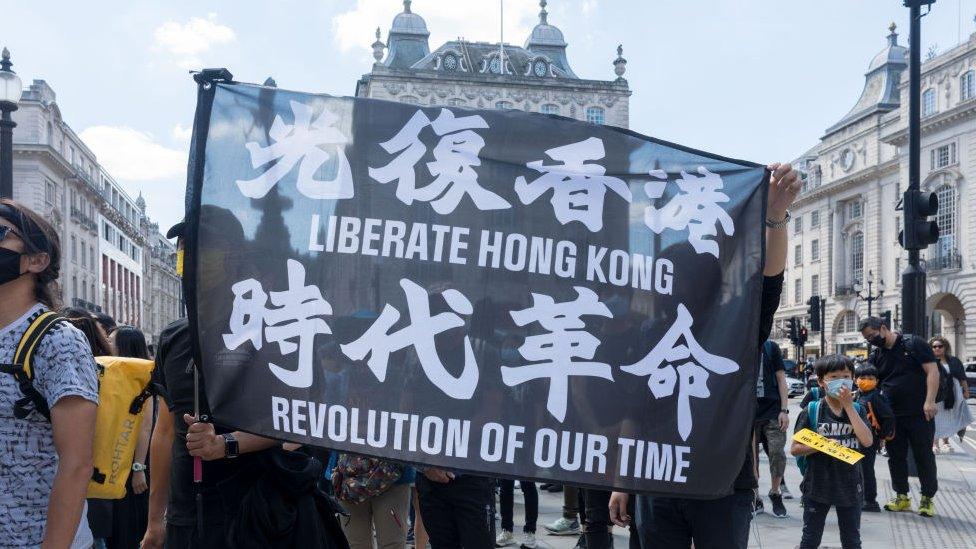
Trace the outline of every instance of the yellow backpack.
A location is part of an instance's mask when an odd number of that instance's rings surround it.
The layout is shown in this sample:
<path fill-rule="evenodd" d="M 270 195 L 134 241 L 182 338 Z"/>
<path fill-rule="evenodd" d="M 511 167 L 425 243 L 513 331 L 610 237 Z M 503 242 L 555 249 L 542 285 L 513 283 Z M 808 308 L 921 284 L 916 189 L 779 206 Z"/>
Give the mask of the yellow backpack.
<path fill-rule="evenodd" d="M 96 358 L 99 387 L 99 400 L 93 449 L 94 470 L 87 492 L 88 498 L 107 499 L 119 499 L 125 496 L 126 486 L 143 417 L 144 403 L 150 396 L 149 387 L 154 361 L 134 358 L 105 356 Z M 42 395 L 33 386 L 34 373 L 31 361 L 40 339 L 56 324 L 67 319 L 49 310 L 37 317 L 30 325 L 18 344 L 12 364 L 4 366 L 3 370 L 13 375 L 24 397 L 15 403 L 14 416 L 23 420 L 34 410 L 50 420 L 50 410 Z"/>

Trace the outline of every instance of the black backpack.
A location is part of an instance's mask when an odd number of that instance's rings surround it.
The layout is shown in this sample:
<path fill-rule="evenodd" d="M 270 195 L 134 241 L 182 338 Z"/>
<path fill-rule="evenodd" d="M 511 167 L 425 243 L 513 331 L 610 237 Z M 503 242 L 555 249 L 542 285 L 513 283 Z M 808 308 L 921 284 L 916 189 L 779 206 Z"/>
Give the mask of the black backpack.
<path fill-rule="evenodd" d="M 955 404 L 955 396 L 951 386 L 952 381 L 947 371 L 936 361 L 937 370 L 939 374 L 939 382 L 936 397 L 936 402 L 943 402 L 946 408 L 952 408 Z M 910 349 L 917 336 L 910 334 L 902 334 L 898 337 L 902 338 L 902 351 L 907 360 L 916 364 L 924 371 L 921 360 L 917 358 Z M 870 361 L 875 364 L 879 363 L 878 359 L 880 355 L 880 348 L 875 348 L 872 353 Z"/>

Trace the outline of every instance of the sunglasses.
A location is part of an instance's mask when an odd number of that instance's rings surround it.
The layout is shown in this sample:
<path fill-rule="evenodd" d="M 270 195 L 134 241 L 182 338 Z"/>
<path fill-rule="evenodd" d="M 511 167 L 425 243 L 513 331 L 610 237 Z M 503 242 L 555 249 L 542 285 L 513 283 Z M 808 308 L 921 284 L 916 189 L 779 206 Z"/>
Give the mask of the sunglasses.
<path fill-rule="evenodd" d="M 6 225 L 0 225 L 0 241 L 3 241 L 9 235 L 7 234 L 12 234 L 22 240 L 23 240 L 23 236 L 11 227 Z"/>
<path fill-rule="evenodd" d="M 945 347 L 941 344 L 934 344 L 930 347 L 935 348 L 942 348 Z"/>

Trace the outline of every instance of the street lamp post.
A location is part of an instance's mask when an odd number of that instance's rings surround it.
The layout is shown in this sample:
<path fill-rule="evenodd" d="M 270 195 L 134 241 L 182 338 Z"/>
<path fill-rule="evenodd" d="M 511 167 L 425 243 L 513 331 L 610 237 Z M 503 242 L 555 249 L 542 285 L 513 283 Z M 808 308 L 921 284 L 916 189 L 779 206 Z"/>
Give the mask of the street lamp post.
<path fill-rule="evenodd" d="M 863 292 L 864 288 L 859 281 L 854 284 L 854 290 L 858 298 L 867 302 L 867 313 L 869 317 L 872 316 L 872 304 L 880 299 L 884 293 L 885 287 L 883 280 L 879 280 L 877 293 L 873 292 L 874 281 L 873 272 L 869 270 L 868 276 L 866 281 L 867 285 L 866 293 Z"/>
<path fill-rule="evenodd" d="M 11 113 L 18 108 L 18 104 L 23 90 L 20 78 L 10 69 L 11 65 L 9 50 L 4 46 L 0 63 L 0 111 L 2 115 L 0 119 L 0 198 L 13 198 L 13 175 L 12 152 L 13 129 L 16 125 L 11 118 Z"/>

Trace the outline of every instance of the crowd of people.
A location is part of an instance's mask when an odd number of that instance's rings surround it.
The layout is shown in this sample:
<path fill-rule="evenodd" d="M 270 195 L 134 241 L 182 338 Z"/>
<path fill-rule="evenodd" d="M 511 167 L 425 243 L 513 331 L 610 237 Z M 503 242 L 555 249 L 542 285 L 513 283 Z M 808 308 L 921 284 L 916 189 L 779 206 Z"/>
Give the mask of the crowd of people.
<path fill-rule="evenodd" d="M 399 549 L 409 546 L 440 548 L 536 547 L 539 496 L 534 482 L 518 480 L 525 503 L 524 520 L 517 533 L 514 515 L 515 480 L 500 479 L 288 444 L 210 423 L 204 383 L 193 361 L 191 328 L 184 318 L 165 328 L 152 354 L 138 328 L 117 325 L 108 315 L 58 305 L 59 237 L 46 220 L 7 198 L 0 202 L 0 364 L 11 364 L 34 320 L 48 311 L 59 311 L 63 319 L 36 343 L 30 383 L 40 397 L 25 402 L 23 377 L 0 375 L 0 538 L 4 546 L 102 548 L 337 547 Z M 579 536 L 578 546 L 593 549 L 612 547 L 612 525 L 628 528 L 631 548 L 747 547 L 752 517 L 765 506 L 757 495 L 760 447 L 768 453 L 771 488 L 767 495 L 774 517 L 788 516 L 782 499 L 794 497 L 784 481 L 787 449 L 802 462 L 803 528 L 799 547 L 818 547 L 829 508 L 835 507 L 844 548 L 860 547 L 860 513 L 879 511 L 874 470 L 876 454 L 885 451 L 896 497 L 883 506 L 890 512 L 910 511 L 907 459 L 910 447 L 921 482 L 920 515 L 933 517 L 938 486 L 935 457 L 950 436 L 962 436 L 971 419 L 965 401 L 970 392 L 945 338 L 924 339 L 896 332 L 873 316 L 861 322 L 861 333 L 875 350 L 858 369 L 850 358 L 838 355 L 822 357 L 813 366 L 820 387 L 806 396 L 793 430 L 810 429 L 866 456 L 852 465 L 794 441 L 788 445 L 789 403 L 781 350 L 768 339 L 782 290 L 787 247 L 788 210 L 801 185 L 791 166 L 771 165 L 759 336 L 754 343 L 762 359 L 756 374 L 756 406 L 752 432 L 739 450 L 745 454 L 741 469 L 721 498 L 693 499 L 563 487 L 564 515 L 544 528 L 550 534 Z M 96 355 L 154 359 L 150 404 L 144 412 L 124 498 L 116 500 L 87 499 L 99 396 Z M 185 225 L 181 223 L 169 230 L 182 254 Z"/>

